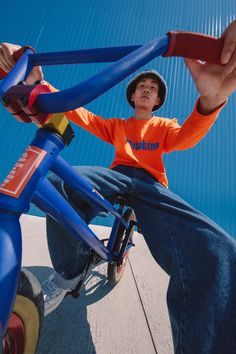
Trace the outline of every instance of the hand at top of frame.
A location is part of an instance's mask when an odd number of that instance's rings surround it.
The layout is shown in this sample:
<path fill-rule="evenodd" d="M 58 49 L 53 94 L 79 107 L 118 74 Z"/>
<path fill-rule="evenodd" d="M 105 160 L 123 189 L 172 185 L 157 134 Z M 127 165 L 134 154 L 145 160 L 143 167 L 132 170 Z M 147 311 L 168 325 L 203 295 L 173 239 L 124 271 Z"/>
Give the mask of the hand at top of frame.
<path fill-rule="evenodd" d="M 13 57 L 14 52 L 15 52 L 21 48 L 21 46 L 15 44 L 7 43 L 2 43 L 0 46 L 0 67 L 3 71 L 8 72 L 9 72 L 11 68 L 15 65 L 15 61 Z M 38 66 L 39 67 L 34 67 L 30 73 L 26 81 L 27 81 L 28 84 L 32 84 L 36 81 L 41 80 L 43 80 L 43 75 L 42 68 Z"/>
<path fill-rule="evenodd" d="M 203 114 L 208 114 L 212 112 L 223 103 L 227 100 L 227 99 L 236 89 L 236 19 L 228 26 L 222 35 L 225 39 L 225 41 L 221 56 L 221 59 L 223 66 L 207 63 L 203 63 L 193 59 L 185 59 L 185 62 L 192 76 L 200 96 L 198 111 Z"/>

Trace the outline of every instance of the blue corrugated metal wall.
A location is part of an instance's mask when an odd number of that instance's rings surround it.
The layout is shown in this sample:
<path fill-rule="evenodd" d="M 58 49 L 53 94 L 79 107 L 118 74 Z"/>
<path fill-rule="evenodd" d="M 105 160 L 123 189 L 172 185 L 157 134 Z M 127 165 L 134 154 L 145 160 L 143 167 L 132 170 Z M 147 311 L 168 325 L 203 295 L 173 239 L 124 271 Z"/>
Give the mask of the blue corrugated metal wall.
<path fill-rule="evenodd" d="M 48 51 L 123 45 L 142 44 L 171 30 L 186 30 L 197 31 L 213 35 L 220 35 L 226 26 L 235 16 L 235 0 L 201 0 L 197 1 L 181 0 L 176 1 L 170 0 L 163 1 L 159 0 L 44 0 L 38 1 L 20 0 L 10 0 L 0 3 L 1 23 L 1 40 L 21 44 L 29 43 L 40 51 Z M 219 119 L 206 138 L 194 149 L 184 152 L 176 152 L 165 157 L 170 188 L 211 217 L 236 238 L 236 220 L 235 216 L 236 190 L 234 183 L 236 176 L 235 162 L 236 158 L 236 145 L 235 94 L 221 114 Z M 178 117 L 181 124 L 193 108 L 197 93 L 182 59 L 169 59 L 157 58 L 145 67 L 158 69 L 165 76 L 169 86 L 169 95 L 167 103 L 158 114 L 169 117 Z M 1 164 L 0 175 L 1 181 L 30 140 L 35 127 L 18 123 L 0 107 L 1 118 L 0 123 L 0 137 L 1 141 L 0 158 Z M 73 164 L 108 165 L 112 162 L 113 148 L 75 126 L 77 140 L 62 154 Z M 126 103 L 124 92 L 128 79 L 95 101 L 88 105 L 88 109 L 107 117 L 115 116 L 126 117 L 133 113 Z M 95 73 L 105 66 L 104 64 L 45 68 L 45 77 L 60 89 L 71 86 Z"/>

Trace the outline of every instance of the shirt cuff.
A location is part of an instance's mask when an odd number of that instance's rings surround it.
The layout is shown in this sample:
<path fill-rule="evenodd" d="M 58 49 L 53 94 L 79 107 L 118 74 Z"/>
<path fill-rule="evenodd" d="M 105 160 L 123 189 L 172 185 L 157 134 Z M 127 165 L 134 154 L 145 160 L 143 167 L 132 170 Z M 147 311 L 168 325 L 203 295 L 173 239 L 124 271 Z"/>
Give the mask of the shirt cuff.
<path fill-rule="evenodd" d="M 228 100 L 228 99 L 224 102 L 218 107 L 217 106 L 216 110 L 211 113 L 207 115 L 204 115 L 198 112 L 197 107 L 198 106 L 200 97 L 199 96 L 194 106 L 193 113 L 192 111 L 191 118 L 191 124 L 196 127 L 208 126 L 209 124 L 214 122 L 217 118 L 219 114 L 222 109 L 226 104 Z"/>

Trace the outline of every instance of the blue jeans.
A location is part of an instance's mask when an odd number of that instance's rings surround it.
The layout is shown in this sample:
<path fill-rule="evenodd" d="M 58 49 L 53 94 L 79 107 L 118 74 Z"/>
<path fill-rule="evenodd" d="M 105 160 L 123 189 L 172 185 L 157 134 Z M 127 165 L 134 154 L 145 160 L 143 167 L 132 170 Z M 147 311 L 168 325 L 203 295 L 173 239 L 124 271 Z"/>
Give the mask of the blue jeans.
<path fill-rule="evenodd" d="M 154 258 L 170 277 L 167 295 L 167 303 L 171 323 L 175 353 L 204 354 L 213 353 L 236 354 L 236 242 L 222 229 L 211 220 L 159 183 L 149 174 L 141 169 L 125 166 L 118 166 L 113 170 L 100 167 L 77 167 L 78 172 L 82 175 L 107 199 L 114 202 L 117 195 L 124 194 L 128 195 L 130 205 L 132 206 L 146 242 Z M 65 230 L 57 232 L 50 225 L 51 221 L 50 217 L 47 221 L 48 231 L 48 241 L 50 253 L 55 270 L 67 278 L 74 277 L 79 273 L 81 265 L 88 255 L 88 248 L 69 235 Z M 53 176 L 51 179 L 53 183 L 78 210 L 88 223 L 96 213 L 91 206 L 86 205 L 79 194 Z"/>

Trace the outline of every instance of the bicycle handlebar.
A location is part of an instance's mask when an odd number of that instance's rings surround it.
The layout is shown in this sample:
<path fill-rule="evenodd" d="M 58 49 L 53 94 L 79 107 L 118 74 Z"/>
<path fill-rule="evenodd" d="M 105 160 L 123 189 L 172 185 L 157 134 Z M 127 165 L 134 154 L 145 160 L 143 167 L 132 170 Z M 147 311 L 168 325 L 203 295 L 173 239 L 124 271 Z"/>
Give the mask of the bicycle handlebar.
<path fill-rule="evenodd" d="M 224 42 L 223 38 L 218 38 L 197 33 L 189 32 L 170 32 L 166 35 L 155 39 L 144 45 L 120 47 L 103 48 L 65 52 L 34 54 L 32 49 L 27 47 L 23 54 L 14 67 L 0 85 L 0 99 L 2 99 L 9 88 L 17 84 L 20 80 L 24 80 L 33 67 L 37 65 L 53 65 L 75 63 L 116 62 L 93 77 L 71 88 L 57 92 L 49 93 L 40 93 L 37 97 L 35 103 L 41 112 L 55 113 L 68 111 L 79 107 L 85 105 L 121 81 L 133 72 L 159 55 L 166 57 L 175 56 L 179 56 L 197 59 L 220 65 L 220 56 Z M 15 57 L 22 53 L 22 48 L 20 53 L 16 52 Z"/>
<path fill-rule="evenodd" d="M 219 65 L 222 65 L 220 58 L 224 43 L 224 38 L 219 38 L 198 33 L 192 32 L 170 32 L 167 34 L 170 40 L 169 45 L 167 52 L 163 56 L 167 57 L 174 56 L 178 56 L 201 60 L 207 62 Z"/>

